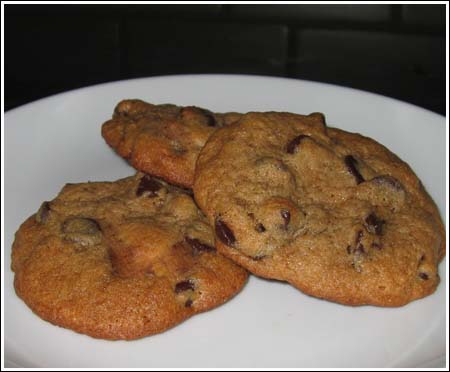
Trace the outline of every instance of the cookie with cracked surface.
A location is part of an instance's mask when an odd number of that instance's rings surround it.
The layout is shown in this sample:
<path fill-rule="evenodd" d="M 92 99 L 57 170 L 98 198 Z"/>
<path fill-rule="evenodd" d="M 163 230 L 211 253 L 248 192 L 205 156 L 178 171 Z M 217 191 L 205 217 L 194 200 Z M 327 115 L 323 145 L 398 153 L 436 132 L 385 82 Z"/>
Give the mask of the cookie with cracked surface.
<path fill-rule="evenodd" d="M 138 170 L 162 178 L 167 181 L 188 188 L 192 187 L 196 160 L 201 149 L 215 129 L 228 124 L 238 119 L 241 114 L 233 113 L 218 114 L 205 109 L 193 106 L 181 107 L 170 104 L 154 105 L 140 100 L 122 100 L 116 107 L 112 119 L 104 123 L 102 127 L 102 135 L 108 144 L 122 157 Z"/>
<path fill-rule="evenodd" d="M 17 232 L 12 251 L 12 269 L 15 273 L 14 283 L 16 292 L 37 315 L 50 322 L 97 338 L 112 339 L 134 339 L 161 332 L 196 314 L 219 306 L 235 295 L 245 284 L 249 273 L 214 250 L 213 233 L 204 216 L 198 209 L 190 195 L 149 176 L 138 173 L 134 176 L 113 182 L 97 182 L 66 185 L 53 201 L 43 203 L 38 212 L 26 220 Z"/>
<path fill-rule="evenodd" d="M 201 152 L 197 163 L 194 194 L 198 204 L 208 217 L 215 230 L 217 249 L 256 275 L 286 281 L 307 294 L 345 304 L 356 305 L 400 306 L 432 293 L 439 283 L 437 264 L 445 255 L 445 231 L 437 208 L 410 167 L 382 145 L 366 137 L 326 126 L 324 115 L 317 113 L 305 116 L 286 113 L 248 113 L 237 122 L 214 133 Z"/>

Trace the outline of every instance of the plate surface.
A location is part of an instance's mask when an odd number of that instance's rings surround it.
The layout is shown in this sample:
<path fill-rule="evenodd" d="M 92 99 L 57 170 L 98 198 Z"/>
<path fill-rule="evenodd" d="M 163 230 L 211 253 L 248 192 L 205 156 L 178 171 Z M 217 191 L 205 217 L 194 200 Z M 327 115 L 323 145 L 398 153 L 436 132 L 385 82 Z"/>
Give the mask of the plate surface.
<path fill-rule="evenodd" d="M 252 277 L 241 293 L 222 307 L 194 317 L 165 333 L 135 341 L 110 341 L 98 340 L 49 324 L 38 317 L 13 293 L 13 274 L 10 270 L 10 248 L 16 231 L 21 223 L 38 209 L 43 200 L 52 200 L 65 183 L 113 180 L 133 174 L 133 170 L 106 145 L 100 134 L 100 125 L 109 118 L 116 103 L 124 98 L 138 98 L 154 103 L 170 103 L 201 106 L 216 111 L 262 111 L 275 110 L 301 113 L 324 112 L 329 125 L 370 136 L 385 145 L 411 165 L 437 204 L 444 219 L 446 200 L 446 133 L 444 117 L 399 101 L 360 91 L 329 85 L 290 79 L 229 75 L 187 75 L 129 80 L 90 87 L 46 98 L 5 113 L 4 244 L 4 344 L 5 366 L 42 367 L 217 367 L 410 367 L 415 366 L 444 367 L 446 346 L 446 258 L 440 265 L 441 284 L 433 295 L 400 308 L 387 309 L 367 306 L 354 308 L 336 304 L 306 296 L 286 284 Z"/>

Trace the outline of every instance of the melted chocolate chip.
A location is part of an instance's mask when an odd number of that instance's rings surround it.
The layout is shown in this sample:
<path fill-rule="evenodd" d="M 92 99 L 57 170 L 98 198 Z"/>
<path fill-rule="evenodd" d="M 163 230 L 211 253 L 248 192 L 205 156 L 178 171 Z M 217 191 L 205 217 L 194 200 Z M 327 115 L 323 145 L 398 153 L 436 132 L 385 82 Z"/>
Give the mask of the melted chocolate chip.
<path fill-rule="evenodd" d="M 418 276 L 423 280 L 427 280 L 429 279 L 429 275 L 428 274 L 423 272 L 419 272 Z"/>
<path fill-rule="evenodd" d="M 64 239 L 68 241 L 73 243 L 77 243 L 83 246 L 89 246 L 94 245 L 100 243 L 102 239 L 102 235 L 100 226 L 96 220 L 90 218 L 78 217 L 72 217 L 65 220 L 62 225 L 62 231 L 64 234 Z"/>
<path fill-rule="evenodd" d="M 44 202 L 43 202 L 38 211 L 36 214 L 36 221 L 40 223 L 46 223 L 49 217 L 50 211 L 50 203 L 46 201 Z"/>
<path fill-rule="evenodd" d="M 356 159 L 351 155 L 347 155 L 344 160 L 348 170 L 354 177 L 356 181 L 357 184 L 364 182 L 364 179 L 356 167 L 357 163 Z"/>
<path fill-rule="evenodd" d="M 281 210 L 280 212 L 282 217 L 284 221 L 284 226 L 286 229 L 290 221 L 291 217 L 290 211 L 288 210 Z"/>
<path fill-rule="evenodd" d="M 177 283 L 175 287 L 175 293 L 178 293 L 190 290 L 194 290 L 195 288 L 194 283 L 190 280 L 185 280 L 187 281 L 182 281 Z"/>
<path fill-rule="evenodd" d="M 185 303 L 185 307 L 188 308 L 190 308 L 191 307 L 193 303 L 192 299 L 188 299 Z"/>
<path fill-rule="evenodd" d="M 215 248 L 209 245 L 202 243 L 200 240 L 186 236 L 185 239 L 186 243 L 187 243 L 191 246 L 193 253 L 193 255 L 197 255 L 201 253 L 202 252 L 211 252 L 215 251 Z"/>
<path fill-rule="evenodd" d="M 257 232 L 261 233 L 266 231 L 266 229 L 262 223 L 258 223 L 255 228 Z"/>
<path fill-rule="evenodd" d="M 224 222 L 218 218 L 217 218 L 215 222 L 215 232 L 220 241 L 229 246 L 233 246 L 236 241 L 236 239 L 232 230 L 227 226 L 225 222 Z"/>
<path fill-rule="evenodd" d="M 386 221 L 379 219 L 373 212 L 366 217 L 364 226 L 369 233 L 377 235 L 381 235 L 382 233 L 383 226 L 385 222 Z"/>
<path fill-rule="evenodd" d="M 400 191 L 404 190 L 403 185 L 395 178 L 391 176 L 387 175 L 383 175 L 375 177 L 370 181 L 377 185 L 380 185 L 387 186 L 395 191 Z"/>
<path fill-rule="evenodd" d="M 287 144 L 286 149 L 287 153 L 291 154 L 295 154 L 294 153 L 297 147 L 301 142 L 301 141 L 310 136 L 304 135 L 299 135 L 293 139 Z"/>
<path fill-rule="evenodd" d="M 157 191 L 161 189 L 162 185 L 150 175 L 144 175 L 146 176 L 142 177 L 140 181 L 137 189 L 136 194 L 138 197 L 143 195 L 146 192 L 148 197 L 156 197 L 157 195 Z"/>

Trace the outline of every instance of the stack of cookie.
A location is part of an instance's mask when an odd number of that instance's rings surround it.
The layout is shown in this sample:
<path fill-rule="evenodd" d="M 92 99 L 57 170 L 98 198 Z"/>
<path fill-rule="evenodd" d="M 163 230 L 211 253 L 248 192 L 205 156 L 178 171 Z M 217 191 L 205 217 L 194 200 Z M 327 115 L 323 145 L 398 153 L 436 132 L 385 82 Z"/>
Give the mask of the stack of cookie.
<path fill-rule="evenodd" d="M 221 305 L 242 289 L 250 273 L 267 278 L 285 281 L 309 295 L 348 305 L 400 306 L 433 293 L 439 282 L 437 266 L 445 254 L 445 231 L 436 206 L 410 167 L 382 145 L 369 138 L 327 126 L 321 113 L 305 115 L 278 112 L 217 114 L 201 108 L 151 104 L 138 100 L 124 100 L 116 106 L 112 119 L 102 125 L 102 134 L 108 144 L 138 171 L 135 176 L 112 182 L 93 182 L 66 185 L 54 200 L 45 202 L 17 231 L 12 253 L 15 291 L 37 315 L 53 323 L 95 337 L 109 339 L 134 339 L 161 332 L 196 314 Z"/>

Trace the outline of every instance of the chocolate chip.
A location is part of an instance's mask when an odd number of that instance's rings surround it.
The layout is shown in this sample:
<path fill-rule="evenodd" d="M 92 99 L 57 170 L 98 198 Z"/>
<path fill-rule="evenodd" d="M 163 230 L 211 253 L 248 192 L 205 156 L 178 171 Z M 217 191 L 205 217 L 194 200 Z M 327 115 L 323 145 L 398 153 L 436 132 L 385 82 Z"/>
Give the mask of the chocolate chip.
<path fill-rule="evenodd" d="M 258 223 L 255 228 L 257 232 L 261 233 L 266 231 L 266 229 L 262 223 Z"/>
<path fill-rule="evenodd" d="M 404 189 L 402 184 L 395 178 L 391 176 L 387 175 L 383 175 L 375 177 L 370 181 L 374 183 L 374 184 L 387 186 L 392 189 L 396 191 L 403 191 Z"/>
<path fill-rule="evenodd" d="M 156 197 L 157 195 L 157 191 L 161 189 L 162 185 L 150 175 L 144 175 L 141 179 L 138 186 L 136 193 L 138 197 L 146 193 L 148 197 Z"/>
<path fill-rule="evenodd" d="M 229 246 L 233 246 L 236 241 L 236 239 L 232 230 L 227 226 L 225 222 L 224 222 L 218 218 L 216 218 L 215 225 L 215 232 L 217 237 L 225 244 Z"/>
<path fill-rule="evenodd" d="M 64 239 L 73 243 L 77 243 L 85 246 L 89 246 L 94 245 L 100 243 L 102 238 L 101 229 L 97 221 L 93 219 L 89 218 L 79 217 L 73 217 L 66 219 L 62 225 L 62 231 L 64 235 Z"/>
<path fill-rule="evenodd" d="M 182 281 L 177 283 L 175 287 L 175 293 L 179 294 L 178 293 L 190 290 L 194 290 L 195 288 L 194 283 L 190 280 L 185 280 L 187 281 Z"/>
<path fill-rule="evenodd" d="M 357 184 L 364 182 L 364 179 L 356 167 L 357 163 L 356 159 L 351 155 L 347 155 L 344 160 L 348 170 L 354 177 L 356 181 Z"/>
<path fill-rule="evenodd" d="M 192 299 L 188 299 L 185 303 L 185 307 L 188 308 L 190 308 L 191 307 L 193 303 Z"/>
<path fill-rule="evenodd" d="M 346 249 L 348 254 L 351 254 L 352 253 L 352 249 L 351 245 L 348 245 Z"/>
<path fill-rule="evenodd" d="M 284 226 L 286 229 L 290 221 L 291 217 L 290 211 L 288 210 L 281 210 L 280 212 L 282 217 L 284 221 Z"/>
<path fill-rule="evenodd" d="M 197 255 L 201 252 L 211 252 L 215 251 L 215 248 L 209 245 L 202 243 L 200 240 L 186 236 L 185 239 L 186 243 L 188 243 L 191 247 L 193 251 L 193 255 Z"/>
<path fill-rule="evenodd" d="M 42 203 L 37 213 L 36 214 L 36 218 L 35 216 L 37 222 L 42 224 L 47 222 L 50 212 L 50 203 L 46 201 Z"/>
<path fill-rule="evenodd" d="M 381 235 L 382 233 L 383 226 L 385 222 L 386 221 L 379 219 L 373 212 L 366 217 L 364 226 L 369 233 L 377 235 Z"/>
<path fill-rule="evenodd" d="M 428 274 L 424 272 L 420 272 L 418 275 L 422 280 L 427 280 L 429 279 L 429 275 Z"/>
<path fill-rule="evenodd" d="M 293 139 L 287 144 L 286 149 L 287 153 L 292 154 L 294 154 L 295 150 L 302 140 L 308 137 L 310 137 L 306 135 L 299 135 Z"/>

